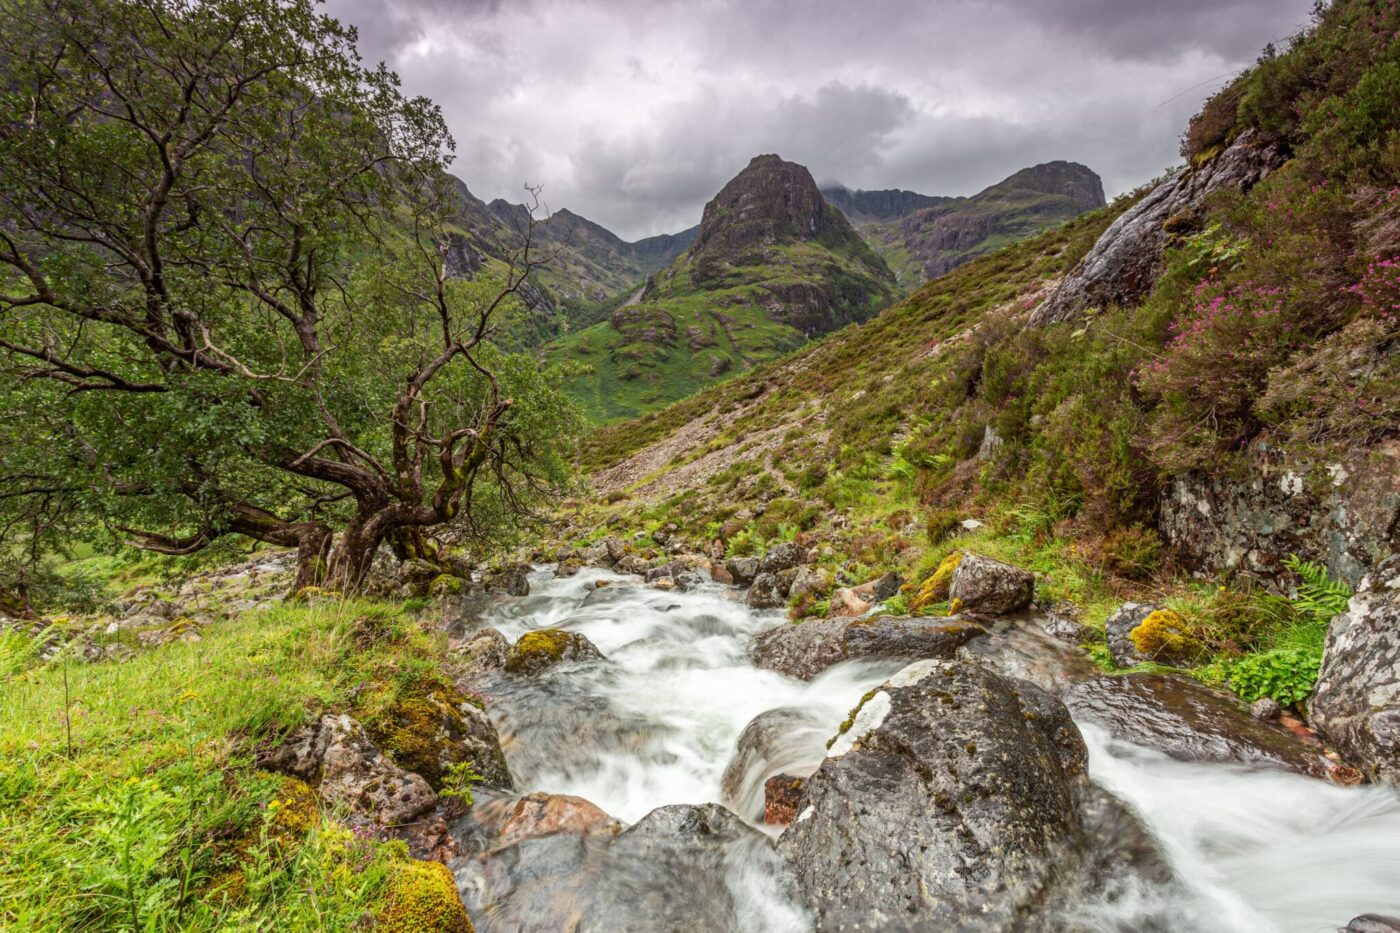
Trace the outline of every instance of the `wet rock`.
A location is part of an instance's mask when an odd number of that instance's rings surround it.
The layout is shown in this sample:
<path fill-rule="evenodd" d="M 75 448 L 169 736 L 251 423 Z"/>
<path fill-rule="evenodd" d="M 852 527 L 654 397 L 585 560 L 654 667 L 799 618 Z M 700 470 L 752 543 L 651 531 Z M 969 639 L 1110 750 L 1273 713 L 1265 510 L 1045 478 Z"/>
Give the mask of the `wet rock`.
<path fill-rule="evenodd" d="M 1081 645 L 1088 641 L 1092 635 L 1092 630 L 1073 619 L 1060 615 L 1052 614 L 1043 621 L 1042 626 L 1045 633 L 1051 637 L 1070 645 Z"/>
<path fill-rule="evenodd" d="M 747 586 L 753 582 L 759 571 L 759 562 L 757 558 L 748 557 L 730 558 L 726 561 L 725 566 L 734 584 L 741 586 Z"/>
<path fill-rule="evenodd" d="M 763 820 L 766 825 L 783 826 L 790 825 L 802 808 L 804 799 L 803 790 L 805 779 L 788 774 L 778 774 L 768 779 L 764 786 L 764 805 Z"/>
<path fill-rule="evenodd" d="M 758 566 L 758 573 L 777 573 L 797 566 L 801 560 L 802 554 L 801 548 L 794 542 L 783 542 L 770 549 L 760 560 Z"/>
<path fill-rule="evenodd" d="M 1271 697 L 1264 697 L 1253 702 L 1250 706 L 1250 713 L 1254 718 L 1265 721 L 1272 721 L 1278 719 L 1281 712 L 1281 705 Z"/>
<path fill-rule="evenodd" d="M 530 589 L 528 578 L 531 568 L 526 564 L 515 564 L 485 572 L 482 582 L 491 593 L 521 597 L 529 595 Z"/>
<path fill-rule="evenodd" d="M 466 837 L 476 841 L 473 847 L 476 851 L 505 848 L 526 840 L 559 833 L 582 835 L 611 834 L 621 831 L 621 825 L 593 803 L 578 796 L 535 792 L 520 798 L 499 798 L 487 797 L 477 802 L 461 830 Z"/>
<path fill-rule="evenodd" d="M 1313 726 L 1345 756 L 1355 761 L 1370 778 L 1400 784 L 1400 552 L 1383 560 L 1365 576 L 1345 611 L 1330 623 L 1319 678 L 1309 706 Z"/>
<path fill-rule="evenodd" d="M 755 609 L 767 609 L 783 607 L 786 603 L 786 595 L 780 578 L 776 573 L 766 572 L 760 572 L 753 580 L 746 597 L 746 602 L 749 607 Z"/>
<path fill-rule="evenodd" d="M 675 587 L 683 592 L 692 590 L 702 585 L 706 582 L 704 577 L 700 572 L 693 570 L 685 570 L 675 576 Z"/>
<path fill-rule="evenodd" d="M 952 576 L 949 591 L 950 602 L 960 611 L 994 614 L 1005 614 L 1025 608 L 1032 601 L 1034 586 L 1034 575 L 1028 571 L 968 552 L 962 558 Z"/>
<path fill-rule="evenodd" d="M 743 929 L 784 931 L 810 928 L 799 907 L 791 902 L 793 878 L 763 835 L 717 805 L 660 807 L 619 835 L 553 833 L 454 863 L 458 886 L 472 915 L 491 918 L 492 929 L 607 931 L 611 933 L 653 933 L 657 931 L 713 931 Z"/>
<path fill-rule="evenodd" d="M 824 757 L 826 741 L 830 733 L 830 723 L 808 710 L 796 707 L 781 707 L 760 713 L 749 722 L 736 741 L 736 746 L 721 778 L 722 802 L 746 819 L 757 820 L 763 815 L 765 803 L 764 791 L 766 782 L 775 775 L 784 772 L 810 773 Z"/>
<path fill-rule="evenodd" d="M 1131 639 L 1131 632 L 1149 616 L 1161 608 L 1154 605 L 1129 602 L 1119 607 L 1105 622 L 1105 635 L 1110 654 L 1117 667 L 1131 667 L 1150 660 L 1137 651 Z"/>
<path fill-rule="evenodd" d="M 782 625 L 761 634 L 754 640 L 753 659 L 757 666 L 809 681 L 834 664 L 856 658 L 881 658 L 903 660 L 951 657 L 961 645 L 984 631 L 979 625 L 956 618 L 943 619 L 882 616 L 874 619 L 812 619 L 799 624 Z"/>
<path fill-rule="evenodd" d="M 672 579 L 672 571 L 669 564 L 664 566 L 648 569 L 644 575 L 644 582 L 649 583 L 654 583 L 663 579 Z"/>
<path fill-rule="evenodd" d="M 453 650 L 454 657 L 461 679 L 468 681 L 480 678 L 488 672 L 503 669 L 510 649 L 510 644 L 500 632 L 493 628 L 484 628 L 472 634 Z"/>
<path fill-rule="evenodd" d="M 614 569 L 621 573 L 642 576 L 650 569 L 649 564 L 642 558 L 637 555 L 627 554 L 617 561 Z"/>
<path fill-rule="evenodd" d="M 1353 918 L 1340 933 L 1400 933 L 1400 918 L 1368 913 Z"/>
<path fill-rule="evenodd" d="M 581 549 L 579 553 L 580 558 L 585 564 L 597 566 L 602 565 L 610 565 L 614 562 L 610 555 L 605 541 L 600 541 Z"/>
<path fill-rule="evenodd" d="M 556 566 L 554 572 L 556 577 L 570 577 L 576 575 L 582 568 L 582 562 L 576 559 L 568 559 L 559 562 Z"/>
<path fill-rule="evenodd" d="M 1075 684 L 1064 693 L 1064 701 L 1080 719 L 1106 728 L 1115 738 L 1156 749 L 1180 760 L 1246 764 L 1273 767 L 1316 777 L 1327 777 L 1327 770 L 1319 753 L 1288 732 L 1253 718 L 1243 703 L 1232 697 L 1183 678 L 1158 674 L 1133 674 L 1114 677 L 1100 677 Z"/>
<path fill-rule="evenodd" d="M 971 664 L 931 660 L 909 666 L 867 697 L 834 741 L 826 759 L 805 785 L 805 807 L 779 840 L 778 851 L 791 865 L 819 930 L 1004 930 L 1030 928 L 1047 898 L 1069 877 L 1084 848 L 1075 791 L 1086 783 L 1087 749 L 1063 705 L 1033 685 L 1004 678 Z"/>
<path fill-rule="evenodd" d="M 725 563 L 718 561 L 713 561 L 710 566 L 711 577 L 714 582 L 725 585 L 732 585 L 736 582 L 734 577 Z"/>
<path fill-rule="evenodd" d="M 504 662 L 504 669 L 511 674 L 530 676 L 535 675 L 562 662 L 598 660 L 604 658 L 600 651 L 582 634 L 554 628 L 531 631 L 523 634 L 511 648 Z"/>
<path fill-rule="evenodd" d="M 1099 676 L 1101 671 L 1084 652 L 1050 636 L 1032 622 L 985 619 L 980 622 L 985 630 L 958 649 L 956 658 L 973 661 L 1005 676 L 1026 680 L 1057 696 L 1068 684 Z"/>
<path fill-rule="evenodd" d="M 834 579 L 830 572 L 824 569 L 803 566 L 798 568 L 790 587 L 789 595 L 792 599 L 810 595 L 816 597 L 820 597 L 830 593 L 834 585 Z"/>
<path fill-rule="evenodd" d="M 1056 288 L 1030 315 L 1030 327 L 1078 320 L 1086 308 L 1133 304 L 1150 290 L 1161 270 L 1163 252 L 1169 237 L 1163 225 L 1170 216 L 1199 208 L 1210 193 L 1223 189 L 1247 190 L 1286 160 L 1285 152 L 1276 144 L 1254 130 L 1246 130 L 1217 158 L 1171 176 L 1112 223 L 1089 251 Z"/>

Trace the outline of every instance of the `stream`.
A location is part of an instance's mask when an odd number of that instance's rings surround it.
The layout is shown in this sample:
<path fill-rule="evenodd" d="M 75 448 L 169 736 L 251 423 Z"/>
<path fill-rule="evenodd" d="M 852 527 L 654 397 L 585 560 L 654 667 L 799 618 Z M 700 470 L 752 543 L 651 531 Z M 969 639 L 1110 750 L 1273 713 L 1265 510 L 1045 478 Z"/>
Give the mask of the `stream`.
<path fill-rule="evenodd" d="M 906 665 L 902 662 L 846 662 L 807 683 L 753 667 L 747 654 L 753 635 L 786 621 L 780 612 L 753 612 L 727 587 L 709 583 L 687 592 L 657 590 L 628 577 L 590 567 L 567 579 L 539 570 L 531 576 L 531 596 L 496 603 L 480 620 L 513 641 L 528 630 L 555 627 L 584 634 L 608 660 L 562 665 L 539 679 L 495 682 L 485 691 L 518 791 L 582 796 L 623 824 L 634 824 L 660 806 L 720 803 L 762 832 L 763 780 L 776 773 L 810 774 L 826 755 L 826 742 L 860 697 Z M 1163 887 L 1146 884 L 1105 904 L 1079 904 L 1065 929 L 1311 933 L 1336 930 L 1361 913 L 1400 914 L 1400 792 L 1380 786 L 1347 788 L 1277 770 L 1178 761 L 1154 750 L 1117 741 L 1095 725 L 1081 722 L 1092 779 L 1132 808 L 1151 833 L 1181 884 Z M 582 916 L 578 929 L 794 931 L 812 929 L 804 910 L 781 894 L 784 867 L 762 835 L 740 827 L 742 834 L 719 830 L 688 846 L 646 831 L 587 838 L 566 834 L 531 840 L 500 853 L 460 858 L 452 867 L 479 931 L 557 929 Z M 762 742 L 735 749 L 748 724 L 764 712 Z"/>

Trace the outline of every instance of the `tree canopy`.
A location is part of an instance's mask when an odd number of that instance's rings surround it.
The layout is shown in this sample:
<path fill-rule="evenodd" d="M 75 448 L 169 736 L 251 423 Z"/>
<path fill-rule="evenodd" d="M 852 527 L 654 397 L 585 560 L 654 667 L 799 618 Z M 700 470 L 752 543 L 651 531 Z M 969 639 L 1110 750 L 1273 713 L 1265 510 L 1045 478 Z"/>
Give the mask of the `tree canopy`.
<path fill-rule="evenodd" d="M 578 417 L 532 360 L 502 352 L 492 344 L 493 328 L 541 260 L 526 243 L 510 254 L 498 279 L 456 280 L 447 271 L 454 187 L 447 170 L 453 145 L 438 107 L 402 93 L 393 72 L 361 64 L 352 30 L 317 12 L 310 0 L 32 0 L 7 6 L 0 52 L 7 78 L 0 90 L 0 410 L 6 454 L 0 472 L 0 552 L 102 528 L 165 553 L 191 553 L 232 532 L 301 550 L 297 584 L 355 588 L 381 542 L 403 556 L 434 557 L 442 536 L 486 537 L 567 480 L 566 455 Z"/>

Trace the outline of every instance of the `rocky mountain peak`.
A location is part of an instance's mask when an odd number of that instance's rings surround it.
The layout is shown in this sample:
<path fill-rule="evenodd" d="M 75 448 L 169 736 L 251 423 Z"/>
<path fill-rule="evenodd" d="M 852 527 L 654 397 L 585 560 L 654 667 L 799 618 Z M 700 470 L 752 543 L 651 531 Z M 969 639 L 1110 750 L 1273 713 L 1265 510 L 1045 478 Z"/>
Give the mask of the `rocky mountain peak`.
<path fill-rule="evenodd" d="M 1079 163 L 1061 160 L 1057 160 L 1022 169 L 987 190 L 983 195 L 1019 191 L 1031 191 L 1065 197 L 1082 210 L 1089 210 L 1104 206 L 1106 202 L 1101 179 L 1093 170 Z"/>
<path fill-rule="evenodd" d="M 697 281 L 707 279 L 725 267 L 753 262 L 766 247 L 800 241 L 815 241 L 838 249 L 853 244 L 862 249 L 863 244 L 845 216 L 827 203 L 808 168 L 782 159 L 773 153 L 757 156 L 705 206 L 698 235 L 689 252 Z"/>

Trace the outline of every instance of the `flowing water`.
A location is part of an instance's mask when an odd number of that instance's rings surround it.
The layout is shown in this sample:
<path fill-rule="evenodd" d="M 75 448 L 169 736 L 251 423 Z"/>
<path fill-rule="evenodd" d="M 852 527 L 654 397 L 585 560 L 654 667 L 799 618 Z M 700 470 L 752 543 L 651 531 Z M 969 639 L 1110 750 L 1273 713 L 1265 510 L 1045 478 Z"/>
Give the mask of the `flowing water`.
<path fill-rule="evenodd" d="M 727 588 L 710 584 L 685 593 L 658 590 L 591 568 L 569 578 L 533 574 L 531 596 L 499 604 L 482 620 L 512 640 L 530 629 L 558 627 L 584 634 L 608 660 L 567 666 L 538 681 L 503 685 L 492 691 L 492 709 L 519 790 L 578 795 L 628 824 L 662 805 L 720 803 L 754 823 L 762 816 L 763 779 L 777 772 L 808 774 L 822 761 L 826 741 L 862 695 L 903 665 L 899 663 L 846 663 L 807 683 L 753 667 L 747 657 L 752 636 L 783 621 L 781 614 L 752 612 Z M 1176 761 L 1152 750 L 1117 742 L 1096 726 L 1082 724 L 1093 779 L 1133 808 L 1155 838 L 1182 884 L 1170 890 L 1152 886 L 1104 905 L 1083 904 L 1072 925 L 1084 929 L 1144 929 L 1149 917 L 1171 916 L 1171 930 L 1328 932 L 1365 912 L 1400 914 L 1400 794 L 1384 787 L 1344 788 L 1278 771 Z M 808 925 L 798 909 L 771 894 L 778 861 L 748 844 L 714 856 L 709 869 L 672 861 L 677 853 L 647 850 L 632 857 L 625 881 L 606 880 L 634 893 L 644 884 L 680 884 L 713 901 L 716 887 L 732 904 L 713 926 L 756 931 L 802 929 Z M 638 904 L 613 906 L 615 929 L 666 929 L 664 920 L 628 917 Z M 736 745 L 749 722 L 764 712 L 764 727 L 737 757 Z M 464 889 L 482 884 L 472 869 L 457 872 Z M 494 928 L 488 910 L 482 930 Z M 601 578 L 614 585 L 594 589 Z"/>

